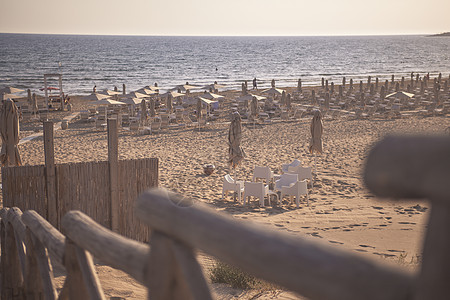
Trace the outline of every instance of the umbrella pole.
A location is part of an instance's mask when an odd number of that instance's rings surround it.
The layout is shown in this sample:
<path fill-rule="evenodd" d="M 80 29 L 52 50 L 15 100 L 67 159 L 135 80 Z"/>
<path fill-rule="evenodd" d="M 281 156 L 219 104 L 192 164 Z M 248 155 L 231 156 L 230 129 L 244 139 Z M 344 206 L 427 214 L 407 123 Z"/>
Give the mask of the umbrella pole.
<path fill-rule="evenodd" d="M 236 186 L 237 184 L 237 176 L 236 178 L 237 172 L 235 167 L 234 169 L 234 182 Z M 238 201 L 236 199 L 236 197 L 237 193 L 235 190 L 234 195 L 234 202 Z"/>
<path fill-rule="evenodd" d="M 316 154 L 314 151 L 314 167 L 315 171 L 314 169 L 315 176 L 313 176 L 312 184 L 312 188 L 313 188 L 315 180 L 315 178 L 317 175 L 317 165 Z"/>

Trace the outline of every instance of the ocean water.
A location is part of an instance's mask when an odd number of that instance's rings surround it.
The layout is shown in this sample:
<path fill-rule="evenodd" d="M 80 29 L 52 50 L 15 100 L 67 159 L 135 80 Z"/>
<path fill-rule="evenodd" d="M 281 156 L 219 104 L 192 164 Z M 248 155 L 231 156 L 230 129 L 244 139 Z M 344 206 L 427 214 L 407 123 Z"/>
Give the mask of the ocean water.
<path fill-rule="evenodd" d="M 48 73 L 62 72 L 64 92 L 72 94 L 88 94 L 96 84 L 98 90 L 117 86 L 120 90 L 124 82 L 129 90 L 134 90 L 157 82 L 161 88 L 168 89 L 186 82 L 197 85 L 206 85 L 216 81 L 230 88 L 240 88 L 242 81 L 257 78 L 260 87 L 268 87 L 272 79 L 276 80 L 278 86 L 295 86 L 300 77 L 304 85 L 318 84 L 323 77 L 340 85 L 343 77 L 366 81 L 368 75 L 386 80 L 394 73 L 398 79 L 402 76 L 409 78 L 411 72 L 434 75 L 441 72 L 447 77 L 450 72 L 450 38 L 417 36 L 358 36 L 336 37 L 172 37 L 150 36 L 99 36 L 0 34 L 0 87 L 9 85 L 21 88 L 29 88 L 34 92 L 43 87 L 43 74 Z M 55 80 L 51 85 L 57 85 Z"/>

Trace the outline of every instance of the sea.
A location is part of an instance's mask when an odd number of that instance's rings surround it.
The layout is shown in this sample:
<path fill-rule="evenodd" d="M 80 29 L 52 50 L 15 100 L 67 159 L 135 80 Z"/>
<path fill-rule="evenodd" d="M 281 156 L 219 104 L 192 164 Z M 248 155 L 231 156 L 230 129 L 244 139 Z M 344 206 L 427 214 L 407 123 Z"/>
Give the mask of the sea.
<path fill-rule="evenodd" d="M 355 81 L 366 80 L 368 76 L 377 77 L 382 80 L 389 79 L 394 75 L 399 79 L 403 76 L 410 78 L 411 71 L 422 76 L 428 72 L 432 77 L 440 73 L 449 77 L 450 69 L 450 38 L 417 35 L 371 36 L 243 37 L 223 36 L 219 37 L 179 36 L 112 36 L 17 34 L 0 33 L 0 87 L 12 86 L 37 92 L 44 86 L 44 73 L 61 73 L 63 77 L 63 88 L 65 93 L 83 95 L 91 93 L 94 86 L 99 90 L 117 87 L 121 91 L 123 83 L 131 91 L 156 83 L 163 91 L 187 83 L 201 87 L 216 81 L 227 89 L 238 89 L 246 79 L 250 83 L 256 76 L 259 88 L 269 87 L 273 78 L 280 87 L 296 86 L 299 78 L 304 86 L 318 85 L 323 78 L 340 85 L 344 76 Z M 57 79 L 48 81 L 50 86 L 57 86 Z"/>

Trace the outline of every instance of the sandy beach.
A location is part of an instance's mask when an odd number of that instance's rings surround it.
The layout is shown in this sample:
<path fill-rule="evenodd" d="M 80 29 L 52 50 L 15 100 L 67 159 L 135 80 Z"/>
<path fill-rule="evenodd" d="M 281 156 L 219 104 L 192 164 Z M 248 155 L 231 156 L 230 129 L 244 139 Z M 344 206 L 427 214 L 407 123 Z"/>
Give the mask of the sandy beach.
<path fill-rule="evenodd" d="M 220 212 L 241 220 L 263 224 L 281 232 L 318 240 L 338 248 L 346 249 L 376 260 L 402 265 L 408 268 L 415 268 L 420 260 L 422 239 L 425 231 L 429 207 L 428 202 L 388 200 L 375 198 L 365 187 L 361 177 L 366 157 L 373 144 L 389 134 L 443 134 L 450 125 L 449 115 L 424 117 L 415 115 L 402 118 L 386 119 L 361 119 L 342 117 L 324 119 L 323 154 L 316 157 L 316 178 L 313 187 L 309 189 L 309 205 L 302 201 L 299 208 L 285 199 L 276 206 L 259 207 L 258 199 L 252 199 L 246 206 L 234 201 L 232 195 L 221 200 L 223 177 L 228 173 L 234 174 L 227 165 L 228 151 L 227 141 L 228 125 L 226 118 L 210 123 L 200 132 L 191 128 L 166 129 L 151 135 L 119 129 L 119 159 L 132 159 L 154 157 L 159 159 L 159 185 L 198 201 L 209 205 Z M 247 157 L 237 169 L 236 176 L 238 180 L 251 181 L 254 166 L 268 166 L 277 174 L 281 174 L 281 165 L 297 159 L 305 166 L 314 166 L 314 157 L 307 151 L 309 144 L 311 115 L 306 115 L 300 119 L 286 121 L 276 120 L 271 123 L 243 124 L 242 145 Z M 55 130 L 55 163 L 62 163 L 107 160 L 107 131 L 96 129 L 94 124 L 74 119 L 66 130 Z M 146 289 L 124 274 L 109 267 L 100 265 L 98 271 L 106 295 L 134 299 L 142 299 Z M 239 298 L 244 299 L 298 299 L 297 295 L 284 291 L 245 291 L 231 288 L 222 284 L 212 284 L 214 291 L 219 299 Z M 44 164 L 43 138 L 39 137 L 19 146 L 23 165 Z M 21 138 L 28 136 L 43 126 L 37 122 L 24 120 L 21 124 Z M 85 109 L 88 104 L 80 98 L 73 96 L 73 112 Z M 215 164 L 216 171 L 209 177 L 203 174 L 203 164 Z M 201 262 L 206 272 L 215 263 L 211 258 L 201 255 Z M 49 118 L 59 121 L 70 112 L 49 113 Z M 228 92 L 229 97 L 236 96 L 238 92 Z"/>

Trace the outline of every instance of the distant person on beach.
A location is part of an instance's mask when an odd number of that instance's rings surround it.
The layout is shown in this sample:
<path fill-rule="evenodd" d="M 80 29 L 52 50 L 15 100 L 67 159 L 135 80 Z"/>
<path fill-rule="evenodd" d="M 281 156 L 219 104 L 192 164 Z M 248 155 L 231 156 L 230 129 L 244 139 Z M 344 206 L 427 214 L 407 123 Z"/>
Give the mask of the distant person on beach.
<path fill-rule="evenodd" d="M 93 93 L 96 93 L 96 85 L 94 85 L 93 89 Z"/>
<path fill-rule="evenodd" d="M 257 89 L 257 81 L 256 76 L 253 80 L 253 89 Z"/>

